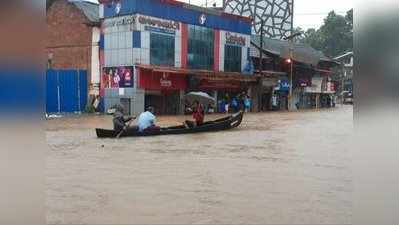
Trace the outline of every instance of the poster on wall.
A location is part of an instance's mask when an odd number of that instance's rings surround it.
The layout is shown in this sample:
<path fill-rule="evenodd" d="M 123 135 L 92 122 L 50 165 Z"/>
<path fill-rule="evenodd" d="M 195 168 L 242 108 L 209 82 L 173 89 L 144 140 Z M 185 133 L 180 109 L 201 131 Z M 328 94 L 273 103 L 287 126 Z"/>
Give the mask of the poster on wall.
<path fill-rule="evenodd" d="M 102 78 L 101 82 L 102 86 L 102 88 L 133 88 L 134 84 L 133 67 L 126 67 L 122 66 L 120 67 L 109 67 L 103 68 Z"/>
<path fill-rule="evenodd" d="M 313 77 L 312 80 L 311 86 L 309 86 L 305 88 L 305 92 L 310 93 L 321 93 L 322 89 L 322 86 L 323 78 L 319 77 Z"/>

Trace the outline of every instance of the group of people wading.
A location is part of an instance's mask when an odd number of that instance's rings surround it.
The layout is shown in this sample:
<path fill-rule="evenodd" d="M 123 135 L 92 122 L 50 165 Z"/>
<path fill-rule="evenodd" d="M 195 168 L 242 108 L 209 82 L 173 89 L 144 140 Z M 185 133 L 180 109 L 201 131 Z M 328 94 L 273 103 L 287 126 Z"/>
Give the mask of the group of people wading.
<path fill-rule="evenodd" d="M 129 131 L 127 129 L 133 129 L 140 132 L 155 132 L 160 131 L 160 127 L 156 125 L 156 116 L 154 115 L 155 109 L 151 106 L 146 109 L 146 111 L 140 114 L 137 120 L 137 126 L 129 126 L 130 124 L 137 117 L 131 116 L 124 116 L 125 112 L 123 107 L 119 105 L 115 105 L 115 112 L 113 118 L 114 129 L 118 134 Z M 191 128 L 195 127 L 200 126 L 204 123 L 205 112 L 204 107 L 199 101 L 194 101 L 192 109 L 192 113 L 193 121 L 188 120 L 183 123 L 186 128 Z"/>

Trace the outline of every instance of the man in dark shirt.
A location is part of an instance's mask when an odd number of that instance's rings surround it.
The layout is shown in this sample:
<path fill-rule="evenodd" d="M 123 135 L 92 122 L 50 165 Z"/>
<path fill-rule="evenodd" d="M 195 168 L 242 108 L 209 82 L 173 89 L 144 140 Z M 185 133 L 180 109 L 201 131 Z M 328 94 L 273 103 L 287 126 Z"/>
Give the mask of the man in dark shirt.
<path fill-rule="evenodd" d="M 115 108 L 116 111 L 115 112 L 113 115 L 113 120 L 114 130 L 119 133 L 123 130 L 125 130 L 129 127 L 126 126 L 126 123 L 136 118 L 134 117 L 128 116 L 124 116 L 124 108 L 120 105 L 116 105 Z"/>

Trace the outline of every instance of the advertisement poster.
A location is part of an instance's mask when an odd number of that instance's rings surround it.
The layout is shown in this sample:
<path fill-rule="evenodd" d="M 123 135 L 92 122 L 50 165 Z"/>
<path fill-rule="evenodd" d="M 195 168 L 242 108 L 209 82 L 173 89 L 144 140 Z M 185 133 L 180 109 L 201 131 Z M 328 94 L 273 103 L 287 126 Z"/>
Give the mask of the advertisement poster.
<path fill-rule="evenodd" d="M 134 88 L 134 84 L 133 67 L 108 67 L 103 69 L 102 78 L 102 88 Z"/>

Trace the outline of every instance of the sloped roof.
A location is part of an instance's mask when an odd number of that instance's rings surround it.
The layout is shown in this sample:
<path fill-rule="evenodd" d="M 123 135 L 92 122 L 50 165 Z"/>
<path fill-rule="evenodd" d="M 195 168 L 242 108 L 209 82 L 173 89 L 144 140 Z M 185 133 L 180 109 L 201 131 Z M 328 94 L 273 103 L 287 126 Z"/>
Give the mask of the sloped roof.
<path fill-rule="evenodd" d="M 327 61 L 332 62 L 332 60 L 327 57 L 320 51 L 318 51 L 307 45 L 298 43 L 293 43 L 293 60 L 301 63 L 313 65 L 317 65 L 321 61 Z M 277 39 L 263 38 L 263 50 L 269 53 L 277 56 L 281 58 L 290 58 L 290 44 L 288 41 L 276 40 Z M 255 52 L 259 52 L 260 46 L 260 35 L 251 35 L 251 48 L 255 48 Z M 254 56 L 258 57 L 259 53 L 257 53 Z"/>
<path fill-rule="evenodd" d="M 88 20 L 93 23 L 98 23 L 100 22 L 99 13 L 99 4 L 91 2 L 89 2 L 81 0 L 69 0 L 69 2 L 75 5 L 78 9 L 82 11 Z"/>
<path fill-rule="evenodd" d="M 342 55 L 338 56 L 333 59 L 338 60 L 340 60 L 338 59 L 344 58 L 348 56 L 353 56 L 353 51 L 350 51 Z"/>

